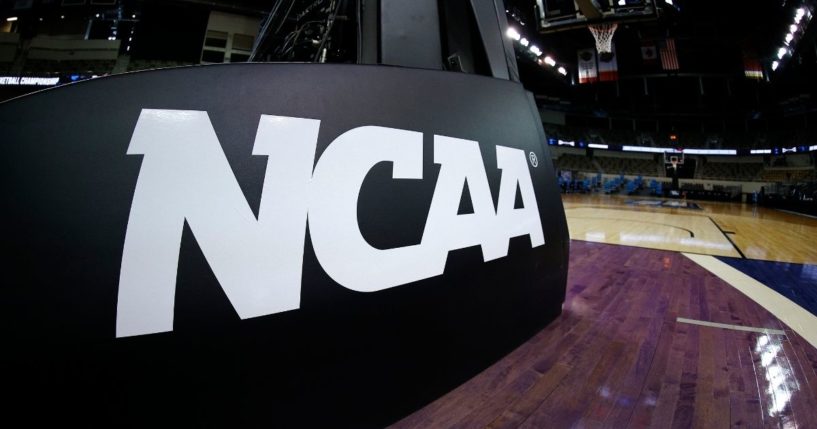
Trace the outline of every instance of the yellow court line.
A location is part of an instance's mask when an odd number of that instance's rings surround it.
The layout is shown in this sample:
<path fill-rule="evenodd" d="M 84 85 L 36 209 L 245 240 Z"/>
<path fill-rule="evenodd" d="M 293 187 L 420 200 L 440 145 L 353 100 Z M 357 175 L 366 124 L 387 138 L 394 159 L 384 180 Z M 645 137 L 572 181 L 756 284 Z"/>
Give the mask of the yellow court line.
<path fill-rule="evenodd" d="M 817 349 L 817 317 L 782 295 L 740 271 L 712 256 L 684 253 L 682 254 L 726 282 L 763 307 L 783 322 Z"/>

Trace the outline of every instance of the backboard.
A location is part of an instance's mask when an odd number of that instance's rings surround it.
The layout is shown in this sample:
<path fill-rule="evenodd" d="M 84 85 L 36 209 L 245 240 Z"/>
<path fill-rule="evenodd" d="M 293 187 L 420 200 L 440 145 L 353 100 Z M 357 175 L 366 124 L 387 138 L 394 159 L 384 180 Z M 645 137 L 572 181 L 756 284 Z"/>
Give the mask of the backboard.
<path fill-rule="evenodd" d="M 658 15 L 658 9 L 654 0 L 536 0 L 536 9 L 538 21 L 538 28 L 541 33 L 549 33 L 574 29 L 584 27 L 590 23 L 602 21 L 631 22 L 656 19 Z"/>
<path fill-rule="evenodd" d="M 677 150 L 675 151 L 669 151 L 663 153 L 664 157 L 664 161 L 665 165 L 672 165 L 674 160 L 676 165 L 684 165 L 684 154 L 682 150 Z"/>
<path fill-rule="evenodd" d="M 679 164 L 684 164 L 684 152 L 681 150 L 676 150 L 674 151 L 664 152 L 664 164 L 670 164 L 674 160 Z"/>

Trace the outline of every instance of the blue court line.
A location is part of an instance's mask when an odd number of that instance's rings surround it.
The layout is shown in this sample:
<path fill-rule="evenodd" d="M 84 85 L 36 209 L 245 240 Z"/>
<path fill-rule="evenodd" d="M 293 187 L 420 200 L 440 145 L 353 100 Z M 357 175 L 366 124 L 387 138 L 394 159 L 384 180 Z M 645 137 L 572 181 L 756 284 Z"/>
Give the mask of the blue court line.
<path fill-rule="evenodd" d="M 724 257 L 716 258 L 751 277 L 789 299 L 817 317 L 817 265 L 788 263 Z"/>

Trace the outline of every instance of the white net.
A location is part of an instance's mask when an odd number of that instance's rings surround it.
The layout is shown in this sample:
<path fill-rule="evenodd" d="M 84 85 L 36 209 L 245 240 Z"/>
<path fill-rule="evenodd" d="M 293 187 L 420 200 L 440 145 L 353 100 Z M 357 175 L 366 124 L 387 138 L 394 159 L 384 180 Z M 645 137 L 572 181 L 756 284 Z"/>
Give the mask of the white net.
<path fill-rule="evenodd" d="M 613 22 L 612 23 L 606 22 L 604 23 L 591 24 L 587 26 L 595 38 L 596 44 L 596 50 L 601 54 L 608 54 L 612 53 L 612 42 L 613 36 L 617 28 L 617 23 Z"/>

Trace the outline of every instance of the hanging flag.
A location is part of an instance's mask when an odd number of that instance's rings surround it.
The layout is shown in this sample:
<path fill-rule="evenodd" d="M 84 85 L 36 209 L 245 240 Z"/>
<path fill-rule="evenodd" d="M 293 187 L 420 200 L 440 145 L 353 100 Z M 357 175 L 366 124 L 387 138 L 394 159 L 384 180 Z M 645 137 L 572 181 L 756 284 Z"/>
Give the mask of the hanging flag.
<path fill-rule="evenodd" d="M 644 64 L 655 65 L 657 62 L 658 55 L 655 43 L 652 41 L 642 41 L 641 50 L 642 59 Z"/>
<path fill-rule="evenodd" d="M 760 62 L 756 53 L 753 50 L 749 49 L 743 51 L 744 72 L 746 78 L 755 79 L 763 79 L 763 71 Z"/>
<path fill-rule="evenodd" d="M 612 56 L 609 61 L 604 61 L 600 56 L 598 63 L 598 71 L 599 81 L 614 81 L 618 80 L 618 71 L 616 51 L 614 44 L 611 47 Z"/>
<path fill-rule="evenodd" d="M 677 70 L 680 68 L 679 65 L 675 43 L 673 38 L 669 38 L 665 40 L 660 52 L 661 61 L 663 70 Z"/>
<path fill-rule="evenodd" d="M 598 81 L 598 71 L 596 59 L 596 53 L 593 48 L 578 50 L 578 64 L 579 82 L 580 84 L 589 83 L 593 83 Z"/>

